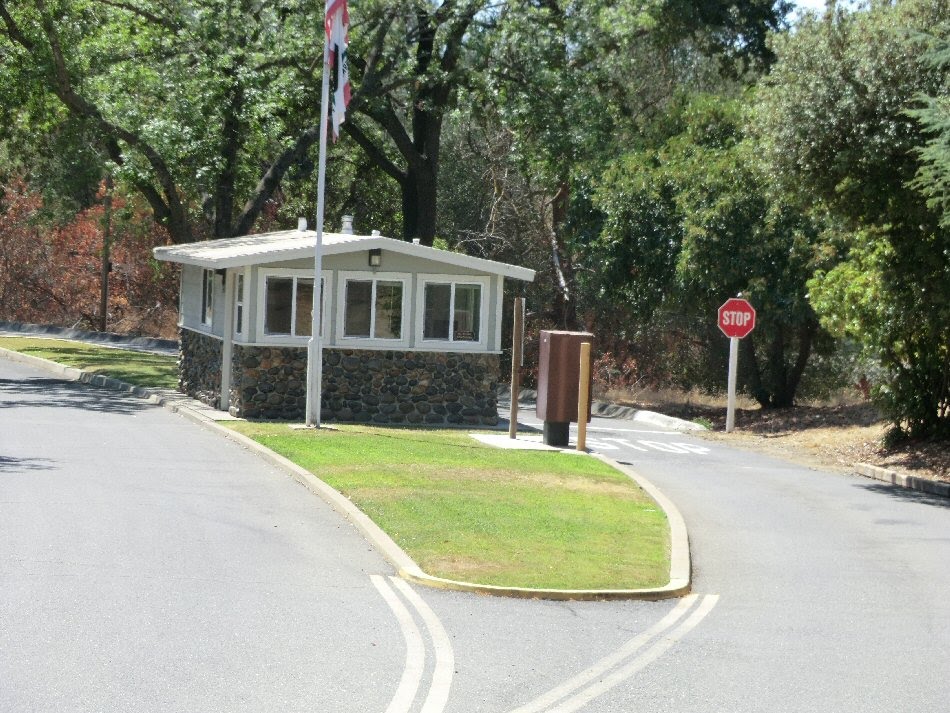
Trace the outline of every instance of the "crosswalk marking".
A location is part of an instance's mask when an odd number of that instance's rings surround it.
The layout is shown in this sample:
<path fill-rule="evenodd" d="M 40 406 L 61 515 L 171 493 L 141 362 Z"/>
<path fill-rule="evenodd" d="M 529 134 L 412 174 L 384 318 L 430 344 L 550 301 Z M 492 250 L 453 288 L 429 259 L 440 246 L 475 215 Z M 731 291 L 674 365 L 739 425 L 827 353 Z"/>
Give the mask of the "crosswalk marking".
<path fill-rule="evenodd" d="M 641 451 L 646 452 L 648 449 L 634 444 L 629 441 L 625 439 L 617 438 L 604 438 L 603 440 L 617 443 L 621 445 Z"/>
<path fill-rule="evenodd" d="M 673 454 L 686 455 L 704 455 L 709 453 L 711 449 L 698 444 L 683 442 L 670 442 L 651 440 L 638 440 L 634 442 L 627 439 L 607 437 L 603 438 L 588 438 L 587 443 L 590 448 L 599 451 L 613 451 L 618 450 L 622 447 L 642 452 L 656 451 Z"/>

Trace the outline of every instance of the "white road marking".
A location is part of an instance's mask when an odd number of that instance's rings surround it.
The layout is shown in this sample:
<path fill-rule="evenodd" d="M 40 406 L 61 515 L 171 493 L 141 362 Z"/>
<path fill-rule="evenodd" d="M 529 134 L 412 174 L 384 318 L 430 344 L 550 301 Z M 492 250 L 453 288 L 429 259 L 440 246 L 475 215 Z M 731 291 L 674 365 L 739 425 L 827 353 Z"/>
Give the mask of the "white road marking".
<path fill-rule="evenodd" d="M 454 672 L 454 655 L 449 637 L 435 614 L 420 596 L 404 580 L 391 576 L 392 581 L 421 617 L 432 640 L 435 653 L 435 665 L 430 688 L 420 713 L 442 713 L 446 706 Z"/>
<path fill-rule="evenodd" d="M 687 620 L 675 628 L 670 634 L 663 636 L 690 610 L 700 597 L 694 593 L 679 601 L 672 611 L 647 630 L 633 638 L 614 652 L 565 682 L 525 705 L 515 709 L 510 713 L 538 713 L 542 711 L 562 713 L 572 713 L 621 683 L 656 660 L 699 624 L 719 601 L 719 594 L 706 595 Z M 656 638 L 660 637 L 645 653 L 630 659 L 637 652 Z"/>
<path fill-rule="evenodd" d="M 422 635 L 408 610 L 382 576 L 371 575 L 372 582 L 395 615 L 406 643 L 406 662 L 404 671 L 391 702 L 387 708 L 385 713 L 407 713 L 411 708 L 423 676 L 425 660 L 425 648 Z"/>
<path fill-rule="evenodd" d="M 719 599 L 719 595 L 706 595 L 699 606 L 684 623 L 679 626 L 669 635 L 663 637 L 645 652 L 614 672 L 564 701 L 556 707 L 549 709 L 549 713 L 573 713 L 597 697 L 618 685 L 656 660 L 693 629 L 703 620 L 717 603 Z"/>
<path fill-rule="evenodd" d="M 649 440 L 639 440 L 635 443 L 627 439 L 614 437 L 604 437 L 602 438 L 588 438 L 587 442 L 589 446 L 597 450 L 617 450 L 620 446 L 643 452 L 656 451 L 679 454 L 707 454 L 711 450 L 707 447 L 691 443 L 679 442 L 664 442 Z"/>
<path fill-rule="evenodd" d="M 583 689 L 631 656 L 655 638 L 675 625 L 697 601 L 699 595 L 689 595 L 681 600 L 665 617 L 648 629 L 630 640 L 613 653 L 603 658 L 588 668 L 529 703 L 510 712 L 512 713 L 536 713 L 546 710 L 555 703 Z"/>
<path fill-rule="evenodd" d="M 612 438 L 605 438 L 602 440 L 614 442 L 626 447 L 645 452 L 649 449 L 636 445 L 625 439 L 619 438 L 610 437 Z"/>
<path fill-rule="evenodd" d="M 666 443 L 655 441 L 640 440 L 637 442 L 652 449 L 663 452 L 683 454 L 690 452 L 673 443 Z"/>
<path fill-rule="evenodd" d="M 712 450 L 708 447 L 696 444 L 679 442 L 675 442 L 672 444 L 692 453 L 699 454 L 707 454 Z"/>
<path fill-rule="evenodd" d="M 605 441 L 607 440 L 587 438 L 587 445 L 598 450 L 618 450 L 620 446 Z"/>

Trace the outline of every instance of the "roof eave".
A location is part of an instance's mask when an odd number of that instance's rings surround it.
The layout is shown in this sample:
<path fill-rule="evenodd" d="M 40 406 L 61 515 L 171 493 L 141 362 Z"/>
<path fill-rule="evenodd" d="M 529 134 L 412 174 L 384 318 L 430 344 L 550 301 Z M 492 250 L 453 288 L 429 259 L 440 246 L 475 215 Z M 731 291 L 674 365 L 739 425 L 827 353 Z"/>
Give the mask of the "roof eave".
<path fill-rule="evenodd" d="M 373 236 L 359 240 L 358 250 L 379 248 L 445 264 L 476 270 L 532 283 L 537 272 L 528 268 L 470 256 L 384 237 Z M 313 254 L 313 245 L 290 247 L 261 254 L 252 254 L 218 257 L 182 254 L 183 246 L 166 246 L 154 248 L 153 255 L 159 260 L 209 269 L 226 269 L 293 260 L 305 259 Z M 354 241 L 324 245 L 324 255 L 335 255 L 354 251 Z"/>

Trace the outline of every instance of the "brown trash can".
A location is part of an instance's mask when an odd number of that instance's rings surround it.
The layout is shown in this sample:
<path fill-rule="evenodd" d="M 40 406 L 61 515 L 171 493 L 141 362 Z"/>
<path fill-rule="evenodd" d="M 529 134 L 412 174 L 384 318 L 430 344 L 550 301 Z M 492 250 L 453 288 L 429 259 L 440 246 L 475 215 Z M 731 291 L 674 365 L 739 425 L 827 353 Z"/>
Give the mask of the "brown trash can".
<path fill-rule="evenodd" d="M 585 332 L 553 331 L 541 330 L 540 335 L 538 390 L 536 409 L 538 418 L 544 422 L 543 440 L 546 445 L 565 447 L 569 446 L 569 424 L 577 421 L 580 372 L 580 345 L 584 342 L 593 343 L 594 334 Z M 587 410 L 590 421 L 590 395 Z M 588 389 L 589 396 L 593 389 Z"/>

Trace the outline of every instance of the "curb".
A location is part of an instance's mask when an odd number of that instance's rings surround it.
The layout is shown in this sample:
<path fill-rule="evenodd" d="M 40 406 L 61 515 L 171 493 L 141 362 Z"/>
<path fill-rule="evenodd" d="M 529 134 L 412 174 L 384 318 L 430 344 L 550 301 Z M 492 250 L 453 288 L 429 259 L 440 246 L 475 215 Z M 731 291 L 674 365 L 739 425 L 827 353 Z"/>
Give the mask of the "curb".
<path fill-rule="evenodd" d="M 0 321 L 0 331 L 4 331 L 14 333 L 19 336 L 32 336 L 59 338 L 76 341 L 80 341 L 108 346 L 129 347 L 158 353 L 169 354 L 177 353 L 179 348 L 178 341 L 148 337 L 133 337 L 110 332 L 100 332 L 29 323 Z"/>
<path fill-rule="evenodd" d="M 900 487 L 932 495 L 950 498 L 950 483 L 904 474 L 891 470 L 869 464 L 857 463 L 854 467 L 855 472 L 860 475 Z"/>
<path fill-rule="evenodd" d="M 69 381 L 76 381 L 97 387 L 131 394 L 155 404 L 163 406 L 166 400 L 157 389 L 132 385 L 113 378 L 87 372 L 78 368 L 66 366 L 49 360 L 17 352 L 0 347 L 0 356 L 10 361 L 22 363 L 44 370 Z"/>
<path fill-rule="evenodd" d="M 705 431 L 707 428 L 698 423 L 630 406 L 624 406 L 603 401 L 593 400 L 591 404 L 591 416 L 629 420 L 668 429 L 682 431 Z M 533 390 L 525 389 L 519 392 L 518 399 L 520 405 L 530 406 L 536 402 L 537 392 Z M 497 393 L 500 406 L 503 402 L 510 407 L 510 389 L 498 388 Z"/>
<path fill-rule="evenodd" d="M 396 570 L 403 579 L 434 588 L 513 598 L 564 600 L 643 600 L 654 601 L 685 596 L 691 589 L 691 565 L 688 538 L 685 522 L 675 505 L 651 483 L 628 467 L 598 453 L 593 455 L 631 478 L 654 500 L 666 516 L 670 529 L 670 582 L 662 587 L 638 589 L 582 590 L 538 589 L 479 584 L 436 577 L 425 573 L 397 543 L 345 496 L 312 473 L 255 441 L 218 423 L 199 411 L 179 401 L 170 399 L 155 391 L 59 364 L 52 361 L 0 348 L 0 357 L 34 366 L 73 381 L 132 394 L 183 416 L 195 423 L 237 443 L 272 465 L 281 469 L 322 499 L 354 526 Z"/>

